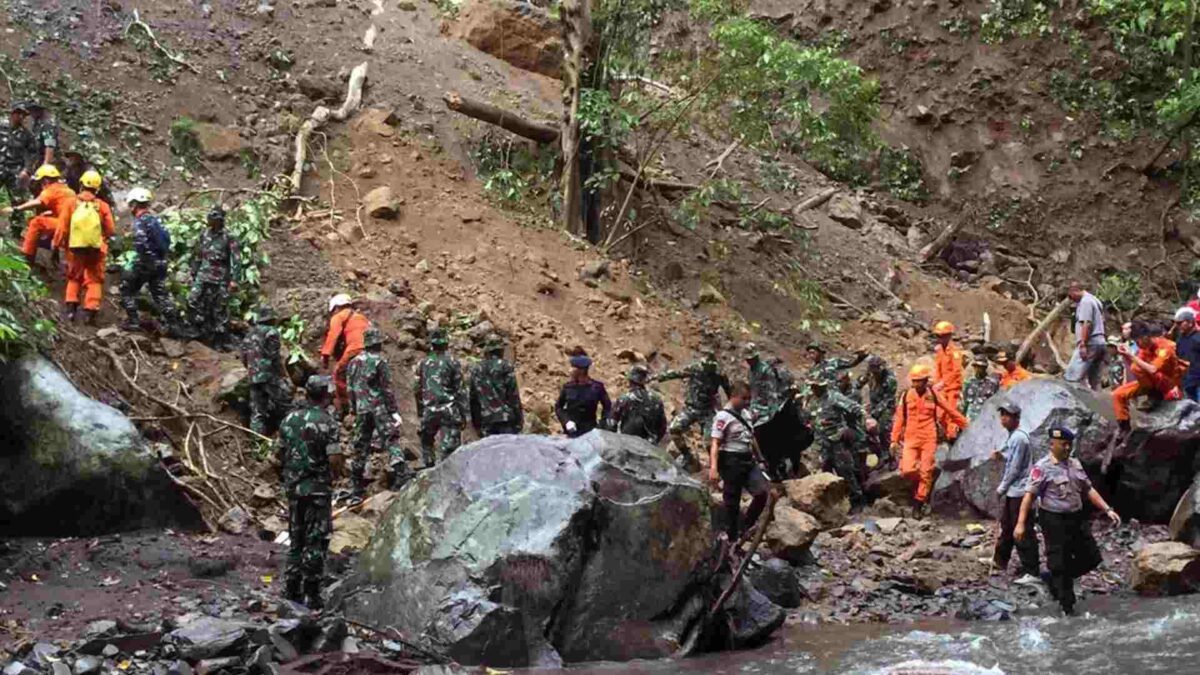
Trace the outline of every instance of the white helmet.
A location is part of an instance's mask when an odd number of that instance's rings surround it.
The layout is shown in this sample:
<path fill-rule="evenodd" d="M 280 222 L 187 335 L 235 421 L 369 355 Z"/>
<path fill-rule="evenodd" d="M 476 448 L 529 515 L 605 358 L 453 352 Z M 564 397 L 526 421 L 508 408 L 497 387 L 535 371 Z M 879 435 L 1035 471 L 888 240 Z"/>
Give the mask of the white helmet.
<path fill-rule="evenodd" d="M 127 201 L 131 203 L 139 203 L 150 204 L 153 200 L 153 196 L 150 190 L 142 187 L 135 187 L 128 192 Z"/>
<path fill-rule="evenodd" d="M 330 299 L 329 304 L 329 312 L 332 312 L 338 308 L 352 304 L 352 300 L 350 296 L 346 294 L 337 294 Z"/>

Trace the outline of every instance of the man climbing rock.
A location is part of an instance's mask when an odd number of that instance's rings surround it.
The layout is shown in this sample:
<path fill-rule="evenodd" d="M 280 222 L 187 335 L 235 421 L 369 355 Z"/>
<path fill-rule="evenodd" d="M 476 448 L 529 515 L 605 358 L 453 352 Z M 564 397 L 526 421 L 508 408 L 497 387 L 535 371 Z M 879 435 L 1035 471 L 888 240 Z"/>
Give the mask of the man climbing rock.
<path fill-rule="evenodd" d="M 373 326 L 364 333 L 363 351 L 351 361 L 347 370 L 349 388 L 350 404 L 355 416 L 353 445 L 354 453 L 351 464 L 352 499 L 359 501 L 367 494 L 365 477 L 373 438 L 381 439 L 383 447 L 388 456 L 390 489 L 399 488 L 409 477 L 409 469 L 400 441 L 400 429 L 402 420 L 393 390 L 390 368 L 382 353 L 384 334 Z"/>
<path fill-rule="evenodd" d="M 1021 541 L 1034 536 L 1029 518 L 1036 499 L 1038 503 L 1038 520 L 1045 543 L 1048 574 L 1047 587 L 1051 594 L 1059 603 L 1065 615 L 1073 615 L 1076 602 L 1074 580 L 1099 566 L 1103 559 L 1091 532 L 1089 519 L 1083 509 L 1084 498 L 1106 515 L 1115 526 L 1120 526 L 1122 520 L 1094 488 L 1079 460 L 1070 456 L 1074 433 L 1065 427 L 1056 426 L 1049 430 L 1050 453 L 1033 466 L 1014 532 L 1015 540 Z"/>
<path fill-rule="evenodd" d="M 704 345 L 700 350 L 699 359 L 678 370 L 666 370 L 651 377 L 651 381 L 664 382 L 687 378 L 687 386 L 683 407 L 671 420 L 668 431 L 681 460 L 690 471 L 699 470 L 699 464 L 689 446 L 686 436 L 693 425 L 699 425 L 703 439 L 708 437 L 714 416 L 720 406 L 719 391 L 723 390 L 728 398 L 730 387 L 729 380 L 724 374 L 712 348 Z"/>
<path fill-rule="evenodd" d="M 1000 391 L 1000 379 L 989 372 L 990 363 L 984 354 L 976 354 L 972 360 L 973 376 L 964 383 L 961 399 L 958 406 L 959 411 L 970 421 L 974 421 L 985 403 Z"/>
<path fill-rule="evenodd" d="M 331 487 L 333 479 L 344 471 L 344 462 L 339 440 L 339 425 L 325 410 L 329 402 L 331 385 L 330 377 L 310 376 L 305 385 L 307 404 L 288 414 L 281 423 L 275 449 L 281 480 L 288 503 L 288 518 L 290 542 L 285 569 L 285 598 L 304 603 L 311 609 L 322 608 L 321 588 L 331 529 Z"/>
<path fill-rule="evenodd" d="M 934 326 L 933 333 L 937 341 L 934 357 L 934 370 L 933 375 L 934 387 L 945 406 L 944 410 L 957 412 L 958 405 L 963 384 L 963 352 L 954 341 L 955 326 L 948 321 L 939 321 Z M 939 412 L 939 421 L 942 425 L 947 440 L 952 442 L 958 437 L 959 427 L 947 412 Z"/>
<path fill-rule="evenodd" d="M 1118 346 L 1118 351 L 1133 379 L 1113 391 L 1113 405 L 1121 436 L 1126 435 L 1130 429 L 1130 400 L 1136 397 L 1149 395 L 1159 400 L 1177 400 L 1183 396 L 1180 389 L 1185 371 L 1185 366 L 1177 356 L 1175 343 L 1163 337 L 1155 337 L 1151 326 L 1143 321 L 1134 321 L 1131 330 L 1131 336 L 1137 347 L 1136 354 L 1124 345 Z"/>
<path fill-rule="evenodd" d="M 6 207 L 1 213 L 7 215 L 17 212 L 36 209 L 39 213 L 28 220 L 23 237 L 21 251 L 30 265 L 34 264 L 36 254 L 39 247 L 51 248 L 53 239 L 58 231 L 67 228 L 76 205 L 76 194 L 62 181 L 60 171 L 54 165 L 41 165 L 33 175 L 33 184 L 39 196 L 18 205 Z"/>
<path fill-rule="evenodd" d="M 1068 382 L 1085 384 L 1094 390 L 1100 389 L 1106 353 L 1105 344 L 1106 335 L 1102 302 L 1086 290 L 1080 281 L 1072 281 L 1069 286 L 1067 296 L 1076 305 L 1075 320 L 1075 348 L 1072 352 L 1070 361 L 1064 373 L 1064 379 Z"/>
<path fill-rule="evenodd" d="M 598 427 L 603 428 L 611 415 L 612 404 L 603 382 L 591 378 L 589 372 L 592 361 L 582 348 L 575 348 L 570 356 L 571 376 L 562 387 L 554 408 L 555 414 L 567 436 L 573 438 L 587 433 Z M 597 420 L 597 412 L 601 414 Z"/>
<path fill-rule="evenodd" d="M 867 371 L 857 380 L 856 389 L 868 386 L 868 404 L 867 411 L 869 418 L 865 423 L 869 440 L 880 463 L 893 459 L 889 458 L 889 447 L 897 396 L 898 384 L 893 371 L 881 356 L 870 356 L 867 361 Z"/>
<path fill-rule="evenodd" d="M 827 357 L 825 347 L 817 342 L 811 342 L 806 349 L 806 355 L 810 362 L 810 367 L 808 373 L 808 380 L 822 379 L 831 382 L 837 381 L 841 371 L 847 371 L 862 362 L 868 356 L 866 351 L 862 349 L 856 350 L 853 359 L 842 357 Z"/>
<path fill-rule="evenodd" d="M 125 331 L 140 331 L 141 327 L 138 310 L 138 297 L 143 286 L 148 286 L 154 306 L 168 327 L 168 332 L 174 335 L 181 335 L 182 331 L 174 303 L 165 286 L 171 242 L 169 234 L 159 218 L 149 210 L 154 197 L 148 189 L 135 187 L 129 193 L 127 198 L 130 210 L 134 217 L 133 238 L 135 255 L 131 264 L 124 273 L 120 290 L 121 302 L 128 318 L 119 326 Z"/>
<path fill-rule="evenodd" d="M 346 369 L 351 360 L 362 351 L 365 331 L 371 327 L 371 322 L 357 307 L 353 299 L 348 294 L 336 294 L 329 301 L 329 326 L 320 352 L 323 371 L 328 372 L 332 358 L 335 362 L 332 372 L 333 381 L 335 386 L 335 409 L 340 416 L 345 414 L 348 401 L 348 387 L 346 377 Z"/>
<path fill-rule="evenodd" d="M 772 418 L 782 409 L 794 392 L 794 380 L 786 365 L 780 360 L 763 358 L 759 348 L 753 343 L 747 343 L 742 349 L 748 368 L 748 380 L 752 393 L 750 408 L 757 424 L 764 423 Z"/>
<path fill-rule="evenodd" d="M 36 151 L 35 142 L 32 136 L 24 126 L 24 121 L 28 113 L 26 102 L 15 101 L 11 104 L 8 117 L 0 121 L 0 186 L 4 191 L 4 200 L 11 206 L 25 201 L 26 185 L 30 177 Z M 23 223 L 14 215 L 12 225 L 14 235 L 22 231 Z"/>
<path fill-rule="evenodd" d="M 961 428 L 967 428 L 968 422 L 958 410 L 948 405 L 929 385 L 933 372 L 926 364 L 916 364 L 909 372 L 910 388 L 901 396 L 894 415 L 894 423 L 891 439 L 891 452 L 900 455 L 900 471 L 902 476 L 916 485 L 915 497 L 917 518 L 928 514 L 934 480 L 937 446 L 939 441 L 938 418 L 943 416 Z"/>
<path fill-rule="evenodd" d="M 711 483 L 721 486 L 726 518 L 726 535 L 730 542 L 736 542 L 741 534 L 743 523 L 752 527 L 766 506 L 769 495 L 769 484 L 753 454 L 753 413 L 749 408 L 751 388 L 747 382 L 737 382 L 730 387 L 728 403 L 714 418 L 710 434 L 709 465 L 708 476 Z M 743 492 L 749 492 L 752 501 L 743 518 L 741 514 L 741 499 Z"/>
<path fill-rule="evenodd" d="M 1032 378 L 1032 374 L 1026 369 L 1019 364 L 1015 358 L 1011 358 L 1005 351 L 1001 351 L 996 354 L 995 360 L 1002 370 L 1000 377 L 1000 390 L 1005 391 L 1018 383 Z"/>
<path fill-rule="evenodd" d="M 1027 490 L 1029 473 L 1033 463 L 1033 452 L 1028 433 L 1019 428 L 1022 411 L 1019 405 L 1011 401 L 1005 401 L 998 406 L 1001 426 L 1009 433 L 1003 447 L 992 452 L 992 459 L 1003 464 L 1004 468 L 996 493 L 1001 502 L 1001 513 L 999 525 L 999 534 L 992 557 L 980 560 L 986 564 L 993 565 L 1002 573 L 1007 571 L 1014 545 L 1018 552 L 1021 575 L 1014 582 L 1020 584 L 1033 584 L 1039 582 L 1039 552 L 1036 537 L 1027 537 L 1019 541 L 1014 538 L 1014 531 L 1020 516 L 1022 502 Z"/>
<path fill-rule="evenodd" d="M 470 410 L 472 424 L 480 438 L 493 435 L 521 433 L 525 424 L 519 389 L 513 364 L 504 358 L 505 342 L 497 335 L 489 335 L 483 346 L 484 358 L 473 369 L 470 379 Z"/>
<path fill-rule="evenodd" d="M 634 364 L 628 372 L 629 391 L 619 397 L 613 407 L 612 418 L 613 430 L 623 434 L 637 436 L 657 445 L 667 432 L 667 422 L 663 400 L 659 394 L 647 388 L 646 384 L 650 377 L 649 368 L 644 364 Z"/>
<path fill-rule="evenodd" d="M 461 431 L 468 412 L 461 365 L 449 352 L 449 339 L 444 329 L 439 328 L 430 335 L 430 352 L 417 367 L 413 382 L 413 390 L 420 422 L 419 433 L 425 467 L 430 468 L 437 462 L 445 459 L 461 445 Z M 435 440 L 437 444 L 437 455 L 435 458 Z"/>
<path fill-rule="evenodd" d="M 282 358 L 280 333 L 276 326 L 277 318 L 275 311 L 269 306 L 263 305 L 255 311 L 255 319 L 242 344 L 242 360 L 249 373 L 250 389 L 250 428 L 257 433 L 270 436 L 276 424 L 291 403 L 291 386 Z"/>
<path fill-rule="evenodd" d="M 815 440 L 821 454 L 822 470 L 835 473 L 845 481 L 849 487 L 851 505 L 860 507 L 865 501 L 859 478 L 860 469 L 857 454 L 863 440 L 863 411 L 861 405 L 849 399 L 833 389 L 827 379 L 812 379 L 807 382 L 811 395 L 810 408 L 812 412 Z"/>
<path fill-rule="evenodd" d="M 191 264 L 192 283 L 187 302 L 189 318 L 193 331 L 200 340 L 219 350 L 230 349 L 229 325 L 229 312 L 230 296 L 237 291 L 237 281 L 241 275 L 240 258 L 240 243 L 226 229 L 226 212 L 221 207 L 215 207 L 206 214 L 207 228 L 197 241 Z"/>
<path fill-rule="evenodd" d="M 102 303 L 109 241 L 115 234 L 115 223 L 110 205 L 96 195 L 102 184 L 102 176 L 97 171 L 88 171 L 82 176 L 74 210 L 68 220 L 55 235 L 52 245 L 53 250 L 66 250 L 66 284 L 63 317 L 68 321 L 73 320 L 82 301 L 83 309 L 82 315 L 86 324 L 93 325 Z"/>

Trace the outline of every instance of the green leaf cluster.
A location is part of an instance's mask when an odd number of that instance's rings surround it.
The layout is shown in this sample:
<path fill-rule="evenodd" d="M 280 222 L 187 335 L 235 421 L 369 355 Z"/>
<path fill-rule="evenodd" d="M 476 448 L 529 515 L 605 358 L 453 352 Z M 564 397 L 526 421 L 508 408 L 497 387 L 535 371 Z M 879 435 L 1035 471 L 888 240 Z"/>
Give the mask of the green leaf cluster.
<path fill-rule="evenodd" d="M 46 288 L 32 272 L 26 261 L 14 243 L 9 238 L 0 238 L 0 361 L 6 361 L 18 356 L 27 349 L 40 347 L 54 334 L 54 323 L 39 317 L 35 312 L 35 303 L 46 296 Z"/>

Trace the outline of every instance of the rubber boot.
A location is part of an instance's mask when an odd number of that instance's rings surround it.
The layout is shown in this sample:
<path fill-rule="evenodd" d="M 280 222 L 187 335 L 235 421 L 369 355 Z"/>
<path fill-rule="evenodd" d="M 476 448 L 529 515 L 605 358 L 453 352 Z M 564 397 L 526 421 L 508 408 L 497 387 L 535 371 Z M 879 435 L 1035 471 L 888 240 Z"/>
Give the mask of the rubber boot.
<path fill-rule="evenodd" d="M 423 439 L 422 444 L 422 457 L 424 465 L 424 468 L 429 469 L 436 465 L 436 456 L 432 442 L 426 443 Z"/>
<path fill-rule="evenodd" d="M 118 325 L 119 329 L 128 332 L 141 332 L 141 326 L 139 316 L 135 313 L 131 312 L 127 314 L 127 318 Z"/>
<path fill-rule="evenodd" d="M 305 600 L 304 604 L 310 609 L 316 611 L 322 610 L 324 606 L 319 584 L 305 583 Z"/>
<path fill-rule="evenodd" d="M 296 579 L 297 580 L 288 579 L 285 586 L 284 598 L 290 601 L 303 604 L 304 598 L 301 585 L 300 580 Z"/>
<path fill-rule="evenodd" d="M 65 303 L 60 313 L 60 318 L 62 322 L 67 323 L 73 322 L 75 320 L 79 305 L 78 303 Z"/>
<path fill-rule="evenodd" d="M 90 326 L 95 326 L 97 318 L 98 311 L 85 309 L 82 313 L 82 320 L 85 325 Z"/>

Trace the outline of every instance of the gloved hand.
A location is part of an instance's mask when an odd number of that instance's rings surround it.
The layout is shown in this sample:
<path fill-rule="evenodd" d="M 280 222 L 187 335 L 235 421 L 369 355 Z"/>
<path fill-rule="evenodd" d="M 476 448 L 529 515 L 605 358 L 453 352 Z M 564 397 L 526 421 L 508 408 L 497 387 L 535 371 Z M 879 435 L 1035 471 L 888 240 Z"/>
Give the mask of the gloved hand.
<path fill-rule="evenodd" d="M 392 413 L 392 421 L 398 426 L 402 426 L 403 422 L 402 416 L 398 413 Z"/>
<path fill-rule="evenodd" d="M 569 433 L 575 433 L 578 427 L 574 421 L 568 421 L 565 425 L 565 430 Z"/>

